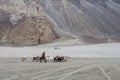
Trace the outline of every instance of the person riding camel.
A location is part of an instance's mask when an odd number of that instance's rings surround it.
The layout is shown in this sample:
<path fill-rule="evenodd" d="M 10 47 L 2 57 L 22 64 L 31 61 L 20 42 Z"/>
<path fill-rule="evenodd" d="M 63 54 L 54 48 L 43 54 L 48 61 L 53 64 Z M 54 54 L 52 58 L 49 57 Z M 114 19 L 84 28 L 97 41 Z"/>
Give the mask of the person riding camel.
<path fill-rule="evenodd" d="M 41 56 L 40 63 L 44 60 L 46 64 L 46 61 L 47 63 L 46 58 L 45 51 L 44 51 Z"/>

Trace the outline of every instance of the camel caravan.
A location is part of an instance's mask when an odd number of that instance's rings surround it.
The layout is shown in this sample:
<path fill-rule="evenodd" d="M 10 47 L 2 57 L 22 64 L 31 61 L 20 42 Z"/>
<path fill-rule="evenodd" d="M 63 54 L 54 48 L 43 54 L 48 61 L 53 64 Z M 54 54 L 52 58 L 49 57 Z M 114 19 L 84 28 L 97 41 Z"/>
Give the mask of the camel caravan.
<path fill-rule="evenodd" d="M 46 62 L 53 62 L 51 61 L 56 62 L 64 62 L 69 61 L 67 60 L 71 58 L 67 56 L 54 56 L 56 57 L 47 56 L 45 55 L 45 51 L 44 51 L 41 56 L 37 56 L 32 58 L 32 62 L 40 62 L 40 64 L 43 60 L 46 64 Z M 23 56 L 21 59 L 22 62 L 26 62 L 28 58 L 29 57 Z"/>

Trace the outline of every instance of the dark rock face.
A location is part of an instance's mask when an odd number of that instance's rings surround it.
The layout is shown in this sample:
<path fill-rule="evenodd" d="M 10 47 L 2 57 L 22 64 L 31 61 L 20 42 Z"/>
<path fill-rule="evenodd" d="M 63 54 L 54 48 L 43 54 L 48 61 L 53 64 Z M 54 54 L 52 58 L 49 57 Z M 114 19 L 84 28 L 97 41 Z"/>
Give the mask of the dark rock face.
<path fill-rule="evenodd" d="M 45 43 L 50 42 L 56 38 L 56 36 L 52 28 L 53 24 L 52 26 L 51 22 L 44 16 L 37 18 L 26 18 L 14 28 L 12 30 L 7 36 L 7 38 L 6 38 L 9 43 L 17 44 L 22 45 L 35 45 Z"/>
<path fill-rule="evenodd" d="M 3 11 L 0 11 L 0 39 L 2 39 L 6 37 L 6 36 L 10 31 L 12 27 L 12 25 L 10 21 L 9 20 L 8 14 Z"/>
<path fill-rule="evenodd" d="M 120 4 L 120 0 L 112 0 L 115 2 Z"/>

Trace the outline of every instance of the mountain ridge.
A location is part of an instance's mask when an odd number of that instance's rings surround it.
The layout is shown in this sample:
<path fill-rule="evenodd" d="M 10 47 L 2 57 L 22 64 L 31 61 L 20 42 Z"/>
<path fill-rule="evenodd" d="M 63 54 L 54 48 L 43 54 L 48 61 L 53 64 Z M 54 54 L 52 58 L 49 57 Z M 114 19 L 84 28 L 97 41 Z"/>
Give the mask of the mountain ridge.
<path fill-rule="evenodd" d="M 94 43 L 113 42 L 120 42 L 120 22 L 119 24 L 120 18 L 120 4 L 119 0 L 17 0 L 19 1 L 11 0 L 1 0 L 0 3 L 1 3 L 0 10 L 5 11 L 9 14 L 9 19 L 13 25 L 15 25 L 19 23 L 22 18 L 26 16 L 29 17 L 34 17 L 45 16 L 49 18 L 51 23 L 53 24 L 52 28 L 54 29 L 56 34 L 61 38 L 68 38 L 64 35 L 67 35 L 66 32 L 79 37 L 77 37 L 77 38 L 84 43 Z"/>

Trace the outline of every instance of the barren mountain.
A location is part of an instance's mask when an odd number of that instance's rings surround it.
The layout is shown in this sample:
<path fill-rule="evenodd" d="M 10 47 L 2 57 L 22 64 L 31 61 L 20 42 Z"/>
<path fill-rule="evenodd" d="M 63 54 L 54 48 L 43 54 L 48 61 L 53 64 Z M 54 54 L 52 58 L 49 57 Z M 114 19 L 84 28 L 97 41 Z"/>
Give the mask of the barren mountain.
<path fill-rule="evenodd" d="M 11 23 L 13 28 L 19 28 L 17 27 L 18 25 L 20 28 L 24 28 L 22 25 L 24 23 L 23 19 L 27 17 L 31 18 L 34 17 L 41 18 L 39 17 L 45 16 L 47 20 L 51 25 L 52 36 L 56 35 L 52 33 L 54 33 L 54 30 L 56 34 L 62 38 L 62 37 L 67 38 L 69 38 L 65 36 L 71 36 L 72 34 L 72 37 L 77 36 L 77 37 L 81 43 L 81 41 L 84 43 L 94 43 L 113 42 L 120 42 L 120 0 L 0 0 L 0 11 L 6 16 L 1 16 L 5 18 L 4 19 L 9 20 L 7 21 L 10 27 L 11 25 Z M 16 31 L 9 31 L 9 34 L 14 34 L 12 33 Z M 51 41 L 55 39 L 51 38 L 48 36 L 50 40 Z M 25 42 L 29 42 L 28 39 L 25 39 Z M 1 21 L 3 22 L 4 21 L 1 17 L 0 20 Z M 25 32 L 24 35 L 30 35 L 25 33 L 28 33 L 26 32 Z M 13 41 L 17 39 L 13 37 Z M 5 26 L 1 26 L 0 29 L 1 29 Z M 7 39 L 6 37 L 5 39 L 9 41 L 8 37 Z M 27 27 L 28 30 L 31 27 Z M 30 26 L 29 24 L 26 26 Z M 0 37 L 4 37 L 3 35 Z M 37 42 L 36 40 L 35 45 Z M 20 30 L 18 29 L 17 29 L 18 31 Z M 21 31 L 20 31 L 21 33 L 23 32 Z M 6 18 L 7 15 L 7 19 Z"/>
<path fill-rule="evenodd" d="M 50 42 L 55 39 L 56 36 L 53 30 L 52 29 L 52 25 L 44 15 L 43 17 L 37 18 L 26 18 L 23 20 L 22 21 L 24 22 L 19 23 L 16 27 L 12 29 L 8 35 L 6 36 L 7 42 L 15 44 L 24 45 L 35 45 L 45 43 Z"/>
<path fill-rule="evenodd" d="M 12 27 L 12 25 L 10 21 L 9 20 L 8 13 L 7 15 L 4 11 L 0 11 L 0 39 L 3 39 L 6 34 L 7 36 L 7 34 L 10 30 Z"/>

